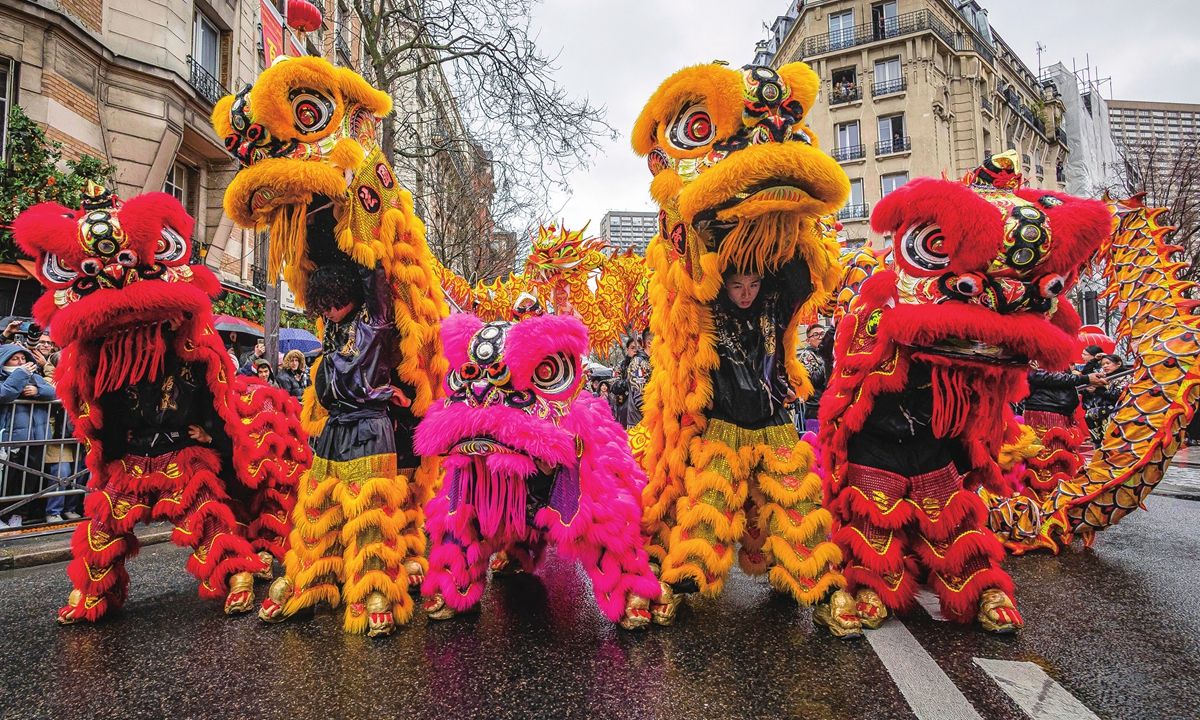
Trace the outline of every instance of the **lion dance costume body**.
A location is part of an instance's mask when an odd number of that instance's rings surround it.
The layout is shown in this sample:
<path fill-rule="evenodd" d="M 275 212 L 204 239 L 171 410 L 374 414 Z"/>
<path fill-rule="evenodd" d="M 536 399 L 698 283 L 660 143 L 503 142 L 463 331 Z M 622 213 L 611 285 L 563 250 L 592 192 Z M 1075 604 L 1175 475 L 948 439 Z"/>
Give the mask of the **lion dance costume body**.
<path fill-rule="evenodd" d="M 270 269 L 273 278 L 281 269 L 299 304 L 306 306 L 308 279 L 318 269 L 334 265 L 356 267 L 363 284 L 364 305 L 345 321 L 320 323 L 326 351 L 313 368 L 314 383 L 304 397 L 304 423 L 316 438 L 313 468 L 301 481 L 284 577 L 277 580 L 258 614 L 266 621 L 279 621 L 317 603 L 345 604 L 344 629 L 350 633 L 386 634 L 411 618 L 414 606 L 409 592 L 421 583 L 426 566 L 422 508 L 439 479 L 436 459 L 421 461 L 412 454 L 411 433 L 438 393 L 445 366 L 436 329 L 446 310 L 420 220 L 414 214 L 411 194 L 400 187 L 376 140 L 378 122 L 391 108 L 390 96 L 373 88 L 354 72 L 313 57 L 280 59 L 244 90 L 217 103 L 212 124 L 244 166 L 225 193 L 225 211 L 243 227 L 270 225 Z M 394 401 L 404 396 L 412 402 L 404 408 Z"/>
<path fill-rule="evenodd" d="M 640 494 L 646 478 L 634 461 L 621 427 L 614 421 L 604 401 L 583 392 L 580 363 L 588 345 L 586 328 L 572 316 L 533 316 L 514 324 L 502 321 L 483 323 L 477 316 L 459 314 L 446 320 L 441 334 L 452 369 L 446 380 L 447 399 L 431 408 L 417 430 L 418 449 L 425 455 L 446 455 L 444 488 L 428 506 L 428 528 L 432 541 L 429 573 L 422 588 L 431 619 L 445 619 L 476 606 L 484 590 L 490 554 L 501 551 L 530 571 L 549 543 L 562 555 L 580 560 L 590 579 L 603 615 L 631 630 L 650 623 L 649 599 L 659 596 L 659 584 L 651 570 L 640 530 Z"/>
<path fill-rule="evenodd" d="M 655 623 L 670 624 L 684 592 L 720 593 L 736 556 L 747 573 L 768 575 L 773 586 L 807 604 L 818 602 L 842 585 L 842 576 L 833 569 L 842 555 L 828 539 L 830 514 L 820 507 L 820 479 L 812 471 L 812 447 L 801 442 L 783 406 L 791 389 L 804 396 L 812 389 L 795 355 L 799 322 L 824 303 L 841 276 L 837 247 L 819 220 L 844 204 L 850 183 L 835 161 L 820 151 L 802 118 L 815 100 L 819 80 L 807 66 L 797 62 L 776 70 L 751 66 L 736 70 L 715 64 L 686 68 L 667 79 L 651 98 L 635 124 L 632 147 L 647 159 L 652 175 L 651 193 L 660 206 L 660 231 L 649 247 L 653 373 L 646 391 L 644 429 L 634 433 L 648 477 L 643 521 L 651 555 L 660 568 L 664 596 L 652 608 Z M 733 308 L 723 294 L 726 271 L 762 274 L 762 291 L 749 311 Z"/>
<path fill-rule="evenodd" d="M 830 469 L 825 494 L 835 518 L 834 538 L 844 554 L 847 591 L 858 593 L 854 608 L 865 626 L 877 627 L 889 611 L 911 608 L 923 568 L 947 618 L 963 623 L 976 617 L 988 631 L 1013 632 L 1024 623 L 1012 602 L 1013 582 L 999 566 L 1005 550 L 986 526 L 987 510 L 975 487 L 1007 495 L 996 459 L 1003 441 L 1017 439 L 1009 404 L 1025 395 L 1029 360 L 1049 369 L 1066 367 L 1076 354 L 1079 319 L 1069 304 L 1058 301 L 1109 230 L 1110 217 L 1103 203 L 1022 187 L 1014 154 L 992 157 L 964 183 L 921 178 L 884 197 L 873 212 L 872 225 L 877 232 L 894 234 L 894 269 L 872 274 L 837 331 L 835 371 L 821 407 L 821 443 Z"/>
<path fill-rule="evenodd" d="M 213 326 L 211 302 L 220 292 L 219 282 L 206 267 L 188 265 L 193 222 L 176 199 L 164 193 L 151 193 L 123 202 L 101 188 L 91 185 L 82 209 L 76 211 L 48 202 L 25 211 L 13 225 L 18 246 L 35 258 L 38 276 L 47 289 L 34 311 L 63 349 L 56 388 L 83 444 L 91 476 L 85 509 L 88 520 L 78 527 L 72 539 L 73 558 L 67 570 L 74 588 L 58 617 L 61 624 L 95 620 L 125 603 L 129 579 L 124 563 L 139 550 L 134 528 L 140 521 L 167 520 L 175 525 L 172 542 L 194 549 L 185 567 L 200 580 L 200 597 L 225 600 L 225 613 L 247 612 L 254 606 L 253 575 L 270 575 L 271 560 L 284 556 L 287 515 L 294 504 L 296 482 L 312 458 L 296 417 L 299 407 L 285 392 L 239 376 Z"/>

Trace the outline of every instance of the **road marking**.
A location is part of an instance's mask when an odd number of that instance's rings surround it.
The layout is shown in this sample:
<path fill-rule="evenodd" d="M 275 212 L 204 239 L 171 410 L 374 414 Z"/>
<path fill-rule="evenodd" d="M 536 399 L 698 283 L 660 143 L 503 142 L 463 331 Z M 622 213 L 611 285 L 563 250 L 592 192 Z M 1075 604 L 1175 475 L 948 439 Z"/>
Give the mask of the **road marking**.
<path fill-rule="evenodd" d="M 1099 720 L 1099 718 L 1050 677 L 1036 664 L 1029 662 L 974 658 L 974 662 L 984 670 L 1015 703 L 1033 720 Z"/>
<path fill-rule="evenodd" d="M 896 620 L 884 624 L 880 629 L 866 631 L 866 638 L 918 720 L 983 720 L 963 694 L 903 624 Z"/>
<path fill-rule="evenodd" d="M 922 585 L 918 588 L 916 596 L 917 601 L 927 612 L 934 621 L 947 622 L 947 618 L 941 613 L 940 601 L 935 592 L 927 586 Z"/>

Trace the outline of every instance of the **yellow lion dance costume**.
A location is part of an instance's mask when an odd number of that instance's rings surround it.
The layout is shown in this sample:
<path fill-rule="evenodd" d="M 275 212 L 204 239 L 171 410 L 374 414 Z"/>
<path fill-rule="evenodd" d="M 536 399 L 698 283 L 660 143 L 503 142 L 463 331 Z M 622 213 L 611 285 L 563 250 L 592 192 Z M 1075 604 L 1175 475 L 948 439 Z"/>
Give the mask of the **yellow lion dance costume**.
<path fill-rule="evenodd" d="M 802 120 L 816 98 L 819 79 L 804 63 L 792 63 L 777 69 L 749 66 L 738 71 L 715 63 L 686 68 L 666 79 L 636 120 L 631 144 L 647 160 L 652 175 L 651 193 L 660 206 L 660 231 L 649 247 L 652 375 L 647 388 L 643 426 L 633 433 L 650 480 L 644 492 L 644 529 L 663 584 L 663 598 L 653 609 L 654 621 L 670 625 L 684 592 L 718 595 L 737 555 L 741 568 L 752 575 L 768 574 L 772 586 L 806 605 L 821 603 L 845 584 L 834 569 L 842 556 L 828 539 L 831 517 L 820 505 L 821 487 L 811 446 L 801 442 L 783 404 L 812 390 L 796 355 L 798 326 L 827 301 L 842 275 L 836 242 L 820 225 L 820 217 L 836 212 L 848 197 L 850 183 L 838 164 L 818 149 L 816 138 Z M 721 410 L 728 399 L 713 384 L 731 376 L 731 368 L 769 407 L 749 424 Z M 761 275 L 760 311 L 739 326 L 737 310 L 729 312 L 724 277 L 727 273 Z M 727 316 L 747 334 L 729 338 Z M 815 616 L 827 620 L 829 604 L 822 603 Z"/>
<path fill-rule="evenodd" d="M 411 450 L 411 429 L 438 395 L 447 368 L 437 331 L 446 308 L 420 220 L 414 214 L 411 194 L 401 188 L 375 139 L 379 120 L 391 110 L 391 99 L 353 72 L 312 56 L 279 60 L 242 91 L 222 99 L 213 111 L 213 126 L 243 166 L 226 191 L 225 210 L 242 227 L 270 227 L 270 276 L 282 271 L 299 304 L 308 307 L 308 282 L 318 269 L 330 265 L 353 268 L 365 285 L 361 307 L 349 320 L 318 322 L 326 350 L 313 369 L 314 382 L 304 396 L 303 422 L 315 439 L 316 455 L 311 471 L 301 480 L 285 562 L 285 576 L 277 580 L 259 613 L 263 620 L 278 621 L 321 602 L 345 603 L 344 628 L 348 633 L 386 634 L 411 618 L 414 606 L 409 590 L 421 583 L 426 569 L 423 506 L 439 480 L 437 460 L 416 460 Z"/>

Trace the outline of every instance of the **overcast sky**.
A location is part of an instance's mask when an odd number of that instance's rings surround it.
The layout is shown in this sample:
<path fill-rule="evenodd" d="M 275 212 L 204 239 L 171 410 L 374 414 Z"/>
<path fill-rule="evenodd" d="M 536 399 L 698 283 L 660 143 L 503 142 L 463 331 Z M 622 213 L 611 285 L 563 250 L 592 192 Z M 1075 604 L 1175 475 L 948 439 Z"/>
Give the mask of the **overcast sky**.
<path fill-rule="evenodd" d="M 619 131 L 619 138 L 596 155 L 589 170 L 580 173 L 573 184 L 573 196 L 565 202 L 561 219 L 572 229 L 591 221 L 591 230 L 598 234 L 600 220 L 607 210 L 656 210 L 648 194 L 650 175 L 643 160 L 634 155 L 627 139 L 634 120 L 652 91 L 668 74 L 687 65 L 721 59 L 736 67 L 752 60 L 755 42 L 767 36 L 762 23 L 768 24 L 789 5 L 789 0 L 544 0 L 533 18 L 540 45 L 548 52 L 560 51 L 558 81 L 570 90 L 607 107 L 607 120 Z M 1072 57 L 1081 68 L 1087 56 L 1103 77 L 1112 77 L 1112 98 L 1200 103 L 1200 46 L 1194 38 L 1200 23 L 1200 4 L 1192 0 L 1145 0 L 1139 3 L 1111 0 L 982 0 L 994 27 L 1036 73 L 1037 67 L 1036 42 L 1044 44 L 1043 65 L 1063 61 L 1070 69 Z"/>

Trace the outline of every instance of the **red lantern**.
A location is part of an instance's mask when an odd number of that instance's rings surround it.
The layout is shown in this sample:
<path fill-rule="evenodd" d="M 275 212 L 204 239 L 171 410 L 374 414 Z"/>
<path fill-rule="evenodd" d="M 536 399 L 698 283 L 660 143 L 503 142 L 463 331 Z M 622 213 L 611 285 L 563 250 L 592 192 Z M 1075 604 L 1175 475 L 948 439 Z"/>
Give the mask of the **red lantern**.
<path fill-rule="evenodd" d="M 308 0 L 288 0 L 286 17 L 288 26 L 292 29 L 302 33 L 313 32 L 322 26 L 323 19 L 320 9 Z"/>

